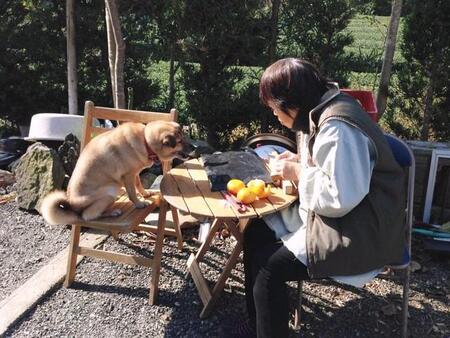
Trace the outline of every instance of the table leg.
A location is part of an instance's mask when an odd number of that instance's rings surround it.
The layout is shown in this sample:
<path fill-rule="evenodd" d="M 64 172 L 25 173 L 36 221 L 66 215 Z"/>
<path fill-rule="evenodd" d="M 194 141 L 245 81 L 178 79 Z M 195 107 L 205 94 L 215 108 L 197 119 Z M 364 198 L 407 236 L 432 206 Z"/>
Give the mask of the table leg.
<path fill-rule="evenodd" d="M 239 222 L 239 231 L 242 235 L 244 232 L 246 227 L 250 220 L 251 219 L 240 219 Z"/>
<path fill-rule="evenodd" d="M 207 238 L 196 255 L 191 255 L 188 261 L 188 270 L 191 274 L 204 306 L 199 318 L 204 318 L 208 316 L 215 305 L 225 285 L 226 281 L 230 275 L 232 270 L 236 265 L 237 261 L 242 250 L 242 235 L 240 231 L 240 225 L 246 226 L 247 221 L 239 222 L 239 226 L 232 221 L 227 222 L 227 220 L 215 219 Z M 225 223 L 228 224 L 231 234 L 235 237 L 237 242 L 230 255 L 223 270 L 211 292 L 205 280 L 199 266 L 199 262 L 203 257 L 210 246 L 215 233 L 220 226 Z"/>
<path fill-rule="evenodd" d="M 197 253 L 194 258 L 189 257 L 189 260 L 195 259 L 197 263 L 201 261 L 203 257 L 206 253 L 210 246 L 212 241 L 213 240 L 216 233 L 219 228 L 223 223 L 223 221 L 219 219 L 214 219 L 208 234 L 205 240 L 201 245 L 198 252 Z M 189 278 L 190 272 L 190 265 L 188 262 L 188 267 L 187 271 L 185 275 L 185 278 Z"/>
<path fill-rule="evenodd" d="M 176 233 L 178 248 L 181 252 L 183 249 L 183 236 L 181 231 L 181 227 L 178 215 L 178 212 L 176 208 L 171 206 L 170 205 L 174 227 L 175 233 Z"/>
<path fill-rule="evenodd" d="M 220 274 L 219 278 L 214 287 L 211 293 L 211 297 L 208 303 L 204 307 L 200 315 L 200 318 L 205 318 L 208 316 L 215 305 L 220 295 L 224 288 L 226 281 L 230 275 L 232 270 L 236 265 L 239 255 L 242 250 L 242 243 L 238 241 L 231 254 L 225 266 L 224 271 Z"/>

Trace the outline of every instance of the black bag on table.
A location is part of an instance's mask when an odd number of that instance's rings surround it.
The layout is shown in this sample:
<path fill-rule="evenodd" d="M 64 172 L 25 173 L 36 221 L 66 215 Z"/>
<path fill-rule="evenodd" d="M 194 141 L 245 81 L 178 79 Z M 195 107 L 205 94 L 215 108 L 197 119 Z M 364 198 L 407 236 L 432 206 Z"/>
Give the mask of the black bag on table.
<path fill-rule="evenodd" d="M 272 181 L 270 173 L 264 161 L 254 152 L 250 150 L 248 151 L 231 151 L 207 155 L 203 155 L 201 158 L 210 182 L 212 191 L 217 191 L 226 190 L 226 185 L 230 179 L 240 179 L 246 184 L 253 179 L 260 179 L 267 183 L 271 183 Z"/>

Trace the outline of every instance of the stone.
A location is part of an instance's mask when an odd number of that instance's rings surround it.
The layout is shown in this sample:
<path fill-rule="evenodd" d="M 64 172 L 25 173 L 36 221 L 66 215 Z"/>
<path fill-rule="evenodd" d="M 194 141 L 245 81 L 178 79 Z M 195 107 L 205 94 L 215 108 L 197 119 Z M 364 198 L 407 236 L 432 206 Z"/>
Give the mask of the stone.
<path fill-rule="evenodd" d="M 178 210 L 178 217 L 181 229 L 193 228 L 199 225 L 199 220 L 193 216 L 189 214 L 183 213 Z M 145 219 L 145 223 L 149 225 L 157 226 L 159 218 L 159 211 L 156 211 L 149 214 Z M 174 228 L 173 216 L 171 210 L 168 210 L 166 216 L 166 228 Z"/>
<path fill-rule="evenodd" d="M 65 171 L 68 176 L 71 176 L 75 167 L 77 161 L 80 154 L 80 142 L 76 136 L 72 134 L 68 134 L 65 138 L 64 142 L 58 149 L 58 154 L 62 162 Z"/>
<path fill-rule="evenodd" d="M 143 186 L 145 189 L 149 189 L 150 188 L 157 177 L 156 175 L 147 170 L 145 170 L 141 172 L 139 176 L 140 176 L 141 182 Z"/>
<path fill-rule="evenodd" d="M 161 175 L 163 174 L 162 166 L 161 162 L 158 161 L 154 163 L 153 164 L 152 166 L 145 169 L 145 171 L 146 171 L 156 176 Z"/>
<path fill-rule="evenodd" d="M 164 175 L 160 175 L 156 176 L 152 183 L 150 187 L 150 189 L 155 190 L 159 190 L 160 188 L 160 184 L 162 180 L 163 176 Z"/>
<path fill-rule="evenodd" d="M 41 143 L 38 142 L 29 147 L 26 153 L 19 159 L 14 172 L 16 178 L 17 200 L 18 206 L 23 209 L 30 210 L 34 209 L 38 211 L 42 200 L 50 191 L 57 189 L 61 189 L 65 175 L 65 171 L 62 163 L 56 151 L 47 147 Z"/>
<path fill-rule="evenodd" d="M 14 137 L 15 136 L 4 139 L 0 139 L 0 150 L 5 152 L 12 153 L 24 154 L 27 150 L 28 147 L 34 143 L 35 143 L 35 141 L 27 140 L 22 139 L 24 138 Z"/>
<path fill-rule="evenodd" d="M 188 139 L 188 140 L 192 145 L 194 147 L 194 151 L 189 154 L 192 158 L 197 158 L 204 154 L 211 154 L 215 152 L 215 149 L 205 141 L 201 140 Z"/>
<path fill-rule="evenodd" d="M 15 182 L 15 178 L 13 174 L 10 172 L 5 170 L 1 170 L 0 168 L 0 187 L 5 187 L 10 185 L 14 183 Z"/>

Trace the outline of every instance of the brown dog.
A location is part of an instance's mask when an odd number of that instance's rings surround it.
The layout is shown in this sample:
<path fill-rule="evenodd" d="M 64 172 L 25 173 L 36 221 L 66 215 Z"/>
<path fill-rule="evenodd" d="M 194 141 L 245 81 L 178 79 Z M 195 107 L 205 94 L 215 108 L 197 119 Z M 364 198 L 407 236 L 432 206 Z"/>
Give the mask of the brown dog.
<path fill-rule="evenodd" d="M 44 198 L 41 207 L 42 216 L 50 224 L 70 224 L 82 221 L 89 221 L 102 216 L 117 216 L 121 215 L 121 209 L 114 210 L 107 214 L 104 213 L 114 202 L 122 186 L 124 186 L 129 198 L 134 204 L 136 208 L 144 208 L 148 203 L 138 199 L 136 188 L 143 197 L 151 196 L 151 192 L 144 190 L 139 178 L 139 173 L 143 168 L 151 166 L 158 157 L 160 161 L 176 158 L 185 159 L 190 146 L 184 139 L 180 125 L 174 122 L 154 121 L 146 125 L 138 123 L 125 123 L 114 129 L 94 137 L 87 145 L 81 153 L 68 185 L 67 192 L 59 191 L 52 192 Z"/>

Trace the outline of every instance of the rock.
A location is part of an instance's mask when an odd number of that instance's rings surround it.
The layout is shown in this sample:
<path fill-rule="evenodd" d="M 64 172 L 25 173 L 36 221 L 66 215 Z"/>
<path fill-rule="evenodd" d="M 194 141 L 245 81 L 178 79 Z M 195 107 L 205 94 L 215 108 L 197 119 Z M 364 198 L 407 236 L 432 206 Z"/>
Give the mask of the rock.
<path fill-rule="evenodd" d="M 143 186 L 145 189 L 149 189 L 150 188 L 157 177 L 156 175 L 146 170 L 146 171 L 141 172 L 140 176 L 141 182 Z"/>
<path fill-rule="evenodd" d="M 162 169 L 161 161 L 160 163 L 159 161 L 155 163 L 150 167 L 144 170 L 156 176 L 161 175 L 162 175 L 163 172 Z"/>
<path fill-rule="evenodd" d="M 226 238 L 230 237 L 230 233 L 228 229 L 225 228 L 221 230 L 221 236 L 222 238 Z"/>
<path fill-rule="evenodd" d="M 36 143 L 29 147 L 27 151 L 19 160 L 15 168 L 16 185 L 17 193 L 17 202 L 19 207 L 28 210 L 34 209 L 39 211 L 40 204 L 43 197 L 51 191 L 57 189 L 61 189 L 64 180 L 65 172 L 63 165 L 56 151 L 49 148 L 40 143 Z"/>
<path fill-rule="evenodd" d="M 0 139 L 0 150 L 5 152 L 12 153 L 16 153 L 21 155 L 25 153 L 26 152 L 28 147 L 34 143 L 35 143 L 35 141 L 27 140 L 22 139 L 24 138 L 16 137 L 10 137 L 6 139 Z"/>
<path fill-rule="evenodd" d="M 0 170 L 0 187 L 5 187 L 10 185 L 14 183 L 15 182 L 15 178 L 13 174 L 11 172 L 4 170 Z"/>
<path fill-rule="evenodd" d="M 205 141 L 201 140 L 197 140 L 189 139 L 187 140 L 193 145 L 194 149 L 194 151 L 190 154 L 189 155 L 193 157 L 199 157 L 204 154 L 211 154 L 215 152 L 215 149 Z"/>
<path fill-rule="evenodd" d="M 420 271 L 422 267 L 421 264 L 416 261 L 412 260 L 410 264 L 410 271 L 413 272 Z"/>
<path fill-rule="evenodd" d="M 450 221 L 445 222 L 447 223 L 442 224 L 441 229 L 442 231 L 450 233 Z"/>
<path fill-rule="evenodd" d="M 384 315 L 389 316 L 390 316 L 394 315 L 398 313 L 397 307 L 395 306 L 396 305 L 391 303 L 381 307 L 381 311 L 382 311 Z"/>
<path fill-rule="evenodd" d="M 65 171 L 67 175 L 71 176 L 75 167 L 77 161 L 80 153 L 80 142 L 76 136 L 72 134 L 68 134 L 65 138 L 64 142 L 58 149 L 58 154 L 62 162 Z"/>
<path fill-rule="evenodd" d="M 150 187 L 150 189 L 159 190 L 160 188 L 160 184 L 163 177 L 163 175 L 158 175 L 153 181 Z"/>

